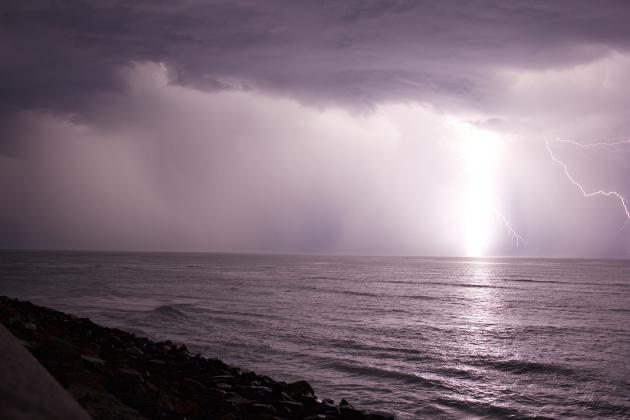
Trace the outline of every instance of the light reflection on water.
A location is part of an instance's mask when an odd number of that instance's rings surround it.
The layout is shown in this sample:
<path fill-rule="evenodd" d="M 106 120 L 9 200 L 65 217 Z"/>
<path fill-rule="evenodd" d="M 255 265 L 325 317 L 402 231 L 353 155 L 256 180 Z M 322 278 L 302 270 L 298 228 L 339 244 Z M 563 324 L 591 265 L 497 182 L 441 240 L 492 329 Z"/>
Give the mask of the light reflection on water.
<path fill-rule="evenodd" d="M 285 380 L 306 378 L 313 383 L 320 396 L 349 399 L 363 407 L 395 411 L 402 417 L 519 417 L 541 415 L 555 417 L 629 417 L 630 371 L 630 263 L 621 261 L 493 260 L 196 254 L 0 253 L 0 293 L 25 298 L 112 325 L 143 333 L 154 338 L 181 341 L 206 354 Z"/>

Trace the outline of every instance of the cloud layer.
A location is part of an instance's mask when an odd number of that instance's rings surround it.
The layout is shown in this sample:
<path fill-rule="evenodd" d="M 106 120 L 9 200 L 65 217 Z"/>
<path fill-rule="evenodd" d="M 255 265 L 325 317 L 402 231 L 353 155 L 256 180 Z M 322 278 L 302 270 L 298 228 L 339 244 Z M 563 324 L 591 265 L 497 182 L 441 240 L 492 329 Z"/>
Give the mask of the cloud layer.
<path fill-rule="evenodd" d="M 625 2 L 448 2 L 246 2 L 132 2 L 75 0 L 62 2 L 10 1 L 0 9 L 0 174 L 2 247 L 263 251 L 457 255 L 465 251 L 466 194 L 471 184 L 461 146 L 487 132 L 501 139 L 491 168 L 496 208 L 528 242 L 516 248 L 505 224 L 492 215 L 487 252 L 504 255 L 629 255 L 630 236 L 615 200 L 583 199 L 545 152 L 544 141 L 570 139 L 586 143 L 620 140 L 629 136 L 630 10 Z M 630 146 L 585 153 L 559 143 L 556 150 L 588 187 L 615 189 L 630 195 L 628 156 Z"/>
<path fill-rule="evenodd" d="M 329 104 L 343 103 L 363 106 L 383 101 L 415 100 L 422 101 L 462 101 L 468 104 L 491 101 L 492 93 L 488 87 L 501 82 L 493 76 L 496 67 L 535 70 L 568 67 L 590 61 L 607 54 L 612 49 L 625 51 L 630 45 L 630 9 L 625 1 L 602 1 L 595 5 L 589 1 L 533 1 L 513 3 L 498 1 L 466 2 L 448 1 L 317 1 L 305 2 L 277 1 L 233 1 L 129 2 L 108 0 L 24 1 L 6 1 L 1 16 L 2 91 L 5 105 L 16 107 L 46 107 L 77 112 L 77 106 L 91 102 L 94 94 L 125 88 L 117 69 L 133 61 L 164 62 L 171 70 L 175 82 L 208 88 L 248 87 L 282 93 L 305 100 Z"/>

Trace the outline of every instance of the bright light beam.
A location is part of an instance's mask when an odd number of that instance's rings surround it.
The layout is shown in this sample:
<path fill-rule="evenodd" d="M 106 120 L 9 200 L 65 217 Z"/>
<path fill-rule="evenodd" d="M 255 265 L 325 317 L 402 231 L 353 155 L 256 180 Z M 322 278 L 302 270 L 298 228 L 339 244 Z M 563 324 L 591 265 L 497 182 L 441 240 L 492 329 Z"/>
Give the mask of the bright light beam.
<path fill-rule="evenodd" d="M 498 159 L 497 155 L 500 144 L 497 134 L 477 128 L 465 122 L 455 120 L 448 123 L 457 133 L 458 154 L 461 159 L 466 178 L 464 201 L 462 205 L 463 213 L 462 220 L 467 254 L 474 257 L 483 255 L 490 244 L 494 224 L 499 220 L 503 224 L 517 248 L 527 243 L 523 237 L 516 231 L 503 213 L 498 208 L 494 185 L 495 177 L 495 165 Z"/>
<path fill-rule="evenodd" d="M 554 155 L 549 141 L 546 141 L 545 144 L 550 156 L 553 161 L 562 167 L 565 175 L 572 184 L 578 188 L 584 197 L 603 196 L 609 197 L 611 196 L 618 199 L 625 213 L 627 219 L 630 220 L 630 211 L 628 205 L 628 200 L 619 193 L 613 190 L 609 191 L 599 190 L 588 192 L 585 189 L 571 174 L 566 164 Z M 556 142 L 561 142 L 571 144 L 581 148 L 588 148 L 607 147 L 624 144 L 630 144 L 630 140 L 626 140 L 613 143 L 601 143 L 583 144 L 568 140 L 556 140 Z"/>

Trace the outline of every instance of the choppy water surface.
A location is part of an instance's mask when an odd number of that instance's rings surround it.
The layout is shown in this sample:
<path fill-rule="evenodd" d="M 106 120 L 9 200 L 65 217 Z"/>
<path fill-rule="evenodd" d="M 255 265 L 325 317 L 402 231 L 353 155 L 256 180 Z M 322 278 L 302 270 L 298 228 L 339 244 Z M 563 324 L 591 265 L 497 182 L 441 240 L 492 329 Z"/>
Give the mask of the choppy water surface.
<path fill-rule="evenodd" d="M 347 398 L 361 407 L 393 411 L 403 418 L 420 416 L 454 418 L 515 417 L 630 418 L 630 261 L 506 259 L 489 260 L 208 254 L 100 253 L 43 253 L 1 252 L 0 257 L 0 294 L 22 298 L 155 338 L 186 342 L 191 349 L 281 380 L 309 379 L 320 397 Z"/>

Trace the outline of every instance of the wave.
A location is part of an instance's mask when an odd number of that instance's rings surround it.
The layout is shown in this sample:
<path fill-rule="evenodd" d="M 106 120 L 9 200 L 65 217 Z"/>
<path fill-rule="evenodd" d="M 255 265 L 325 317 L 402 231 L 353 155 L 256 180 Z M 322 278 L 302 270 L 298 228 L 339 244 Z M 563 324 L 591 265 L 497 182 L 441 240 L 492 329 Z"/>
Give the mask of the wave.
<path fill-rule="evenodd" d="M 508 282 L 515 282 L 536 283 L 540 283 L 561 284 L 573 284 L 575 283 L 563 282 L 565 281 L 549 280 L 539 280 L 523 278 L 504 278 L 503 281 Z"/>
<path fill-rule="evenodd" d="M 341 294 L 345 295 L 358 296 L 374 297 L 378 297 L 387 296 L 379 293 L 363 292 L 357 291 L 341 290 L 337 291 L 333 290 L 324 290 L 328 292 Z"/>
<path fill-rule="evenodd" d="M 323 293 L 347 295 L 352 296 L 377 297 L 401 298 L 421 300 L 441 300 L 441 298 L 425 295 L 392 295 L 388 294 L 348 290 L 337 290 L 324 288 L 320 288 L 312 286 L 304 286 L 299 289 Z M 490 285 L 466 283 L 455 283 L 433 282 L 425 282 L 421 284 L 440 285 L 467 288 L 477 288 L 500 289 L 513 289 L 512 287 L 504 286 Z"/>
<path fill-rule="evenodd" d="M 442 367 L 444 368 L 439 368 L 436 372 L 441 375 L 454 378 L 469 380 L 480 380 L 483 378 L 482 376 L 470 371 L 458 368 Z"/>
<path fill-rule="evenodd" d="M 469 415 L 464 417 L 470 417 L 470 415 L 478 416 L 482 416 L 482 418 L 508 418 L 515 419 L 544 418 L 542 417 L 533 417 L 525 415 L 515 408 L 506 407 L 484 402 L 467 400 L 466 401 L 441 397 L 434 400 L 437 404 L 455 409 Z"/>
<path fill-rule="evenodd" d="M 414 360 L 421 360 L 425 361 L 432 360 L 432 357 L 422 353 L 416 349 L 403 347 L 389 346 L 381 346 L 364 344 L 354 340 L 346 339 L 337 339 L 335 340 L 329 340 L 328 345 L 333 348 L 343 348 L 351 350 L 360 350 L 372 352 L 381 352 L 389 357 L 396 353 L 415 356 Z"/>
<path fill-rule="evenodd" d="M 550 374 L 571 375 L 575 374 L 573 370 L 567 367 L 553 364 L 513 359 L 507 360 L 486 360 L 470 363 L 470 364 L 482 367 L 489 367 L 498 370 L 515 374 Z"/>
<path fill-rule="evenodd" d="M 424 295 L 396 295 L 392 297 L 411 299 L 416 300 L 440 300 L 440 298 Z"/>
<path fill-rule="evenodd" d="M 211 325 L 228 325 L 251 328 L 257 325 L 255 319 L 266 316 L 262 314 L 223 310 L 213 310 L 187 304 L 164 304 L 147 311 L 138 312 L 144 317 L 144 321 L 148 322 L 152 325 L 160 325 L 155 323 L 172 321 L 183 322 L 194 322 L 200 320 L 204 323 Z M 132 313 L 139 313 L 136 311 L 128 311 Z"/>
<path fill-rule="evenodd" d="M 625 288 L 630 287 L 630 284 L 626 283 L 618 283 L 596 282 L 589 282 L 569 281 L 547 280 L 541 280 L 522 278 L 503 278 L 502 281 L 507 282 L 517 282 L 551 284 L 561 284 L 569 286 L 578 285 L 583 285 L 603 287 L 623 287 Z"/>
<path fill-rule="evenodd" d="M 514 287 L 489 284 L 468 283 L 450 282 L 429 281 L 427 282 L 422 282 L 423 285 L 430 284 L 428 285 L 448 286 L 452 287 L 471 288 L 477 288 L 500 289 L 514 289 Z"/>
<path fill-rule="evenodd" d="M 386 280 L 379 283 L 389 284 L 387 283 L 394 284 L 422 284 L 422 281 L 402 280 Z"/>
<path fill-rule="evenodd" d="M 590 330 L 598 332 L 599 328 L 593 328 L 578 326 L 568 326 L 538 325 L 530 325 L 526 326 L 516 327 L 511 330 L 516 334 L 525 335 L 530 335 L 551 336 L 558 337 L 562 335 L 573 334 Z"/>
<path fill-rule="evenodd" d="M 328 366 L 332 368 L 341 371 L 358 374 L 364 376 L 388 379 L 402 380 L 402 381 L 419 385 L 426 388 L 443 390 L 448 391 L 454 391 L 454 389 L 443 382 L 436 379 L 431 379 L 425 378 L 417 374 L 404 372 L 391 369 L 387 369 L 373 366 L 359 365 L 345 361 L 333 361 Z"/>
<path fill-rule="evenodd" d="M 231 310 L 219 308 L 213 308 L 205 305 L 194 308 L 198 312 L 204 317 L 210 317 L 214 318 L 217 316 L 223 317 L 224 316 L 242 319 L 249 319 L 253 320 L 265 318 L 268 319 L 276 319 L 285 320 L 281 316 L 270 311 L 265 312 L 263 311 L 247 311 Z"/>
<path fill-rule="evenodd" d="M 353 296 L 378 297 L 388 296 L 380 293 L 367 292 L 348 290 L 339 290 L 323 288 L 316 287 L 308 285 L 309 286 L 304 286 L 300 287 L 301 290 L 305 290 L 323 293 L 333 294 L 337 294 Z"/>
<path fill-rule="evenodd" d="M 614 417 L 618 417 L 627 418 L 628 415 L 630 415 L 630 406 L 626 405 L 622 405 L 611 402 L 599 400 L 590 400 L 586 401 L 578 401 L 576 404 L 598 413 L 599 416 Z"/>
<path fill-rule="evenodd" d="M 165 305 L 160 305 L 146 312 L 149 315 L 157 315 L 162 317 L 175 318 L 186 318 L 187 314 L 182 310 L 177 307 L 177 305 L 163 304 Z"/>
<path fill-rule="evenodd" d="M 339 280 L 339 278 L 338 277 L 322 276 L 307 276 L 309 277 L 304 277 L 303 280 Z"/>
<path fill-rule="evenodd" d="M 439 300 L 440 298 L 424 295 L 416 294 L 418 295 L 392 295 L 384 293 L 367 292 L 363 291 L 347 290 L 339 290 L 324 288 L 315 287 L 310 285 L 308 286 L 302 286 L 301 289 L 311 291 L 322 293 L 334 294 L 352 296 L 370 297 L 377 298 L 400 298 L 418 300 Z"/>
<path fill-rule="evenodd" d="M 630 309 L 626 308 L 610 308 L 609 311 L 615 312 L 630 313 Z"/>

